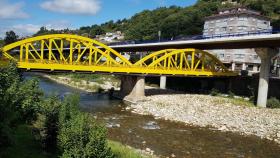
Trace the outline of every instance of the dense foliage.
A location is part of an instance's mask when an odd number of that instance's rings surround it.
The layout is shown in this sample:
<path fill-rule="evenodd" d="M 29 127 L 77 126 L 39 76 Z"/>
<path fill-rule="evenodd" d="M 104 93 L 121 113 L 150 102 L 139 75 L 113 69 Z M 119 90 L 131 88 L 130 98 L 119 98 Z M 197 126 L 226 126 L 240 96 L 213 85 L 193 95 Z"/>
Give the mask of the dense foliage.
<path fill-rule="evenodd" d="M 20 74 L 15 65 L 15 64 L 11 63 L 6 67 L 0 69 L 0 147 L 5 146 L 11 143 L 10 135 L 15 127 L 20 123 L 25 122 L 29 123 L 35 120 L 37 115 L 39 105 L 42 97 L 42 93 L 39 89 L 38 85 L 38 81 L 33 79 L 31 80 L 23 81 Z"/>
<path fill-rule="evenodd" d="M 72 31 L 68 30 L 61 30 L 61 32 L 67 32 L 74 33 L 82 35 L 86 35 L 90 37 L 94 37 L 98 35 L 104 34 L 105 32 L 116 31 L 121 31 L 125 33 L 125 38 L 128 40 L 153 40 L 158 39 L 158 32 L 161 31 L 161 38 L 168 39 L 174 38 L 180 36 L 197 35 L 202 34 L 203 26 L 204 22 L 204 18 L 213 14 L 217 13 L 217 10 L 223 8 L 232 7 L 232 4 L 227 4 L 223 5 L 220 3 L 224 0 L 198 0 L 195 5 L 186 7 L 179 7 L 175 6 L 167 7 L 163 7 L 153 10 L 145 10 L 141 12 L 136 14 L 129 19 L 118 20 L 114 22 L 112 20 L 107 22 L 100 25 L 96 25 L 81 27 L 80 29 Z M 247 7 L 261 12 L 272 19 L 272 25 L 275 29 L 280 28 L 280 0 L 236 0 L 239 4 Z M 53 30 L 41 30 L 36 34 L 42 34 L 56 32 Z"/>
<path fill-rule="evenodd" d="M 59 115 L 59 133 L 58 138 L 59 142 L 59 146 L 63 153 L 62 157 L 68 158 L 71 157 L 80 157 L 109 158 L 114 157 L 111 151 L 107 146 L 106 135 L 106 129 L 94 123 L 90 116 L 86 114 L 79 111 L 78 107 L 79 99 L 75 96 L 70 96 L 65 99 L 65 101 L 62 105 Z"/>
<path fill-rule="evenodd" d="M 90 158 L 108 158 L 115 157 L 110 148 L 108 147 L 106 137 L 106 129 L 102 126 L 96 124 L 92 117 L 85 113 L 79 111 L 78 104 L 79 106 L 79 99 L 78 95 L 73 95 L 67 96 L 62 100 L 55 96 L 47 98 L 43 98 L 43 94 L 39 88 L 38 80 L 34 79 L 27 80 L 23 80 L 19 71 L 13 62 L 6 67 L 0 69 L 0 158 L 1 156 L 1 151 L 4 151 L 7 146 L 13 143 L 13 138 L 11 136 L 18 125 L 25 124 L 34 124 L 34 136 L 38 134 L 43 146 L 46 151 L 58 151 L 61 155 L 61 157 L 70 158 L 68 157 L 81 158 L 85 157 Z"/>
<path fill-rule="evenodd" d="M 6 35 L 4 39 L 4 43 L 7 45 L 8 44 L 10 44 L 17 41 L 19 37 L 20 36 L 16 35 L 17 34 L 13 31 L 10 31 L 6 32 Z"/>
<path fill-rule="evenodd" d="M 267 107 L 270 108 L 280 108 L 280 100 L 276 99 L 278 98 L 273 97 L 267 100 Z"/>

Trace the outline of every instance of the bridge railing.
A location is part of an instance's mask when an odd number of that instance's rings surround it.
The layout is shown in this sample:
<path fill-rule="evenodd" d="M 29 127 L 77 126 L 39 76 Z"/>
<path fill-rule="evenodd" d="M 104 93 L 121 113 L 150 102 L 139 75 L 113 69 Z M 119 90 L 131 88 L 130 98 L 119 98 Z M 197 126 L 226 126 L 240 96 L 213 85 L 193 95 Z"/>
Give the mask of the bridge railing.
<path fill-rule="evenodd" d="M 244 32 L 236 33 L 217 34 L 209 35 L 198 35 L 184 36 L 180 36 L 173 38 L 169 39 L 153 40 L 131 40 L 119 42 L 110 43 L 108 44 L 109 46 L 120 45 L 139 44 L 152 43 L 168 42 L 173 41 L 180 41 L 195 40 L 199 40 L 219 38 L 224 38 L 248 36 L 258 35 L 275 34 L 280 34 L 280 30 L 270 29 L 266 29 L 268 30 L 260 30 Z"/>

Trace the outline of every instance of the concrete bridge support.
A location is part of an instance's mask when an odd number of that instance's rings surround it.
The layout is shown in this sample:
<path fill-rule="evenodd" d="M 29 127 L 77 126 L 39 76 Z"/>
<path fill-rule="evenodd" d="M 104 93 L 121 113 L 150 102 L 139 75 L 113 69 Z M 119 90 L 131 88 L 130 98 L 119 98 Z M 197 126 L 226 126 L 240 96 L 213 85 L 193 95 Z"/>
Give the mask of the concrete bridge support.
<path fill-rule="evenodd" d="M 160 76 L 160 89 L 166 89 L 166 80 L 167 80 L 166 76 Z"/>
<path fill-rule="evenodd" d="M 259 80 L 258 95 L 257 102 L 257 106 L 260 107 L 266 107 L 267 101 L 268 92 L 269 82 L 270 67 L 271 63 L 271 58 L 277 54 L 278 53 L 278 49 L 266 48 L 256 48 L 255 50 L 258 55 L 260 56 L 261 60 L 261 66 Z"/>
<path fill-rule="evenodd" d="M 142 99 L 145 95 L 145 77 L 139 76 L 122 76 L 121 81 L 121 87 L 120 91 L 122 96 L 123 96 L 123 99 L 131 102 L 135 102 Z"/>

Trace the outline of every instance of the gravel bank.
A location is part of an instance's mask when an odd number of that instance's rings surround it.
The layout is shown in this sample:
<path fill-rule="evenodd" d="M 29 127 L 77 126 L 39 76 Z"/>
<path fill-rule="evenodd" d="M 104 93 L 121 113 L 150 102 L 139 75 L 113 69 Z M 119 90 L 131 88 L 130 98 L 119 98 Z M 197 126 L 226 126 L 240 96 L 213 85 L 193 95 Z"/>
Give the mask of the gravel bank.
<path fill-rule="evenodd" d="M 209 127 L 209 126 L 215 130 L 239 132 L 239 133 L 249 135 L 254 135 L 274 141 L 280 144 L 280 109 L 270 109 L 235 105 L 226 98 L 204 95 L 182 94 L 171 95 L 169 94 L 165 94 L 161 95 L 147 96 L 147 101 L 135 104 L 131 104 L 132 111 L 135 113 L 147 115 L 152 115 L 158 118 L 166 119 L 167 120 L 183 122 L 189 125 L 192 125 L 204 127 Z"/>
<path fill-rule="evenodd" d="M 43 77 L 47 78 L 58 83 L 62 84 L 75 88 L 88 92 L 97 92 L 99 88 L 100 88 L 106 91 L 110 90 L 112 88 L 116 89 L 114 90 L 119 90 L 119 88 L 118 83 L 117 83 L 110 81 L 106 81 L 106 79 L 104 79 L 103 83 L 91 82 L 91 81 L 89 82 L 85 80 L 81 80 L 78 82 L 73 81 L 71 78 L 67 77 L 61 77 L 63 76 L 58 77 L 45 74 L 38 74 L 41 75 Z"/>

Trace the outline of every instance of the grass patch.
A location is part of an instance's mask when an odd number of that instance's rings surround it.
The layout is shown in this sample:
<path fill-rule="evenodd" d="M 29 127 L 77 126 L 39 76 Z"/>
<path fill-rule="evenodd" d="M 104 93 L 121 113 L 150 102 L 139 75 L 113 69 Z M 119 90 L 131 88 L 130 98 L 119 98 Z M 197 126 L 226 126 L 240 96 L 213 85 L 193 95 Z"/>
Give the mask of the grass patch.
<path fill-rule="evenodd" d="M 0 153 L 0 157 L 7 158 L 42 158 L 57 157 L 57 155 L 44 152 L 39 141 L 35 139 L 32 133 L 32 126 L 24 125 L 19 125 L 15 130 L 12 136 L 15 141 L 12 145 L 4 149 L 1 149 Z"/>
<path fill-rule="evenodd" d="M 86 81 L 87 83 L 91 82 L 95 82 L 99 84 L 104 84 L 105 81 L 111 82 L 116 86 L 120 85 L 120 81 L 119 77 L 112 75 L 94 74 L 90 74 L 74 73 L 67 73 L 62 74 L 52 74 L 52 76 L 57 78 L 60 77 L 65 77 L 69 78 L 74 82 Z"/>
<path fill-rule="evenodd" d="M 108 141 L 108 144 L 114 154 L 116 154 L 117 158 L 153 158 L 150 156 L 144 156 L 137 152 L 136 149 L 130 148 L 124 145 L 123 145 L 120 143 L 113 141 L 109 140 L 111 141 Z"/>
<path fill-rule="evenodd" d="M 245 106 L 252 107 L 256 106 L 250 101 L 248 101 L 242 98 L 232 98 L 220 96 L 218 96 L 216 97 L 220 98 L 213 101 L 217 104 L 221 104 L 230 103 L 234 105 Z"/>
<path fill-rule="evenodd" d="M 8 65 L 9 63 L 9 61 L 7 60 L 0 59 L 0 67 L 4 67 Z"/>

